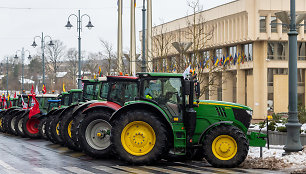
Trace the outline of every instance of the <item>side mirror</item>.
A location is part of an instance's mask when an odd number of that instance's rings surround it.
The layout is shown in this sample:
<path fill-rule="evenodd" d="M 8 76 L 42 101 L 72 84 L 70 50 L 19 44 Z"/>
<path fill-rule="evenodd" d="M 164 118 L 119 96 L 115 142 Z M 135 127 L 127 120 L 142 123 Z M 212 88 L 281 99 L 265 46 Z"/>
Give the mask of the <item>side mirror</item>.
<path fill-rule="evenodd" d="M 185 82 L 185 95 L 190 95 L 191 94 L 190 85 L 190 81 L 188 80 L 183 81 Z"/>
<path fill-rule="evenodd" d="M 200 98 L 201 88 L 200 89 L 200 84 L 201 83 L 197 82 L 195 84 L 195 90 L 197 99 L 199 99 Z"/>

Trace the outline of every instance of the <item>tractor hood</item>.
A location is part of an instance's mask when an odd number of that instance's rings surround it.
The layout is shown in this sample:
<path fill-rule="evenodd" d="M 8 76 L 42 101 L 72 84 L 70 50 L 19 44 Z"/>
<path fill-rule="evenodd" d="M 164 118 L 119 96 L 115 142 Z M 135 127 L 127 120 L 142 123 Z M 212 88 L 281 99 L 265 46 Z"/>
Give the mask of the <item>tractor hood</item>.
<path fill-rule="evenodd" d="M 221 101 L 207 100 L 200 100 L 198 104 L 200 105 L 204 104 L 202 105 L 209 105 L 220 106 L 224 106 L 233 108 L 242 109 L 249 110 L 253 110 L 250 107 L 243 105 L 235 103 Z"/>

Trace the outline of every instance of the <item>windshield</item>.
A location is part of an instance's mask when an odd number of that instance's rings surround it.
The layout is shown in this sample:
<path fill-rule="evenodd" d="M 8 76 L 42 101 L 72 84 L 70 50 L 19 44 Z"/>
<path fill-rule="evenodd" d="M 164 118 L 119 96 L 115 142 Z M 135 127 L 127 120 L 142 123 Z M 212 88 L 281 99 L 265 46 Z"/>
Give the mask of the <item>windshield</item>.
<path fill-rule="evenodd" d="M 48 111 L 51 111 L 54 107 L 58 107 L 59 105 L 59 103 L 57 102 L 48 102 L 49 105 L 48 108 L 49 106 Z"/>
<path fill-rule="evenodd" d="M 92 100 L 96 99 L 96 96 L 99 90 L 98 85 L 98 83 L 93 83 L 91 84 L 85 84 L 83 90 L 83 98 L 86 100 Z"/>
<path fill-rule="evenodd" d="M 110 96 L 109 100 L 117 103 L 121 105 L 128 101 L 135 100 L 135 97 L 137 97 L 137 90 L 138 92 L 137 84 L 134 82 L 115 82 L 117 83 L 112 83 L 111 86 Z"/>
<path fill-rule="evenodd" d="M 155 78 L 157 79 L 152 79 L 144 80 L 143 83 L 143 92 L 142 97 L 147 99 L 156 101 L 165 111 L 169 114 L 173 116 L 182 116 L 182 113 L 180 107 L 181 107 L 183 103 L 182 92 L 182 83 L 181 78 Z"/>
<path fill-rule="evenodd" d="M 69 94 L 63 94 L 61 101 L 61 105 L 66 106 L 70 105 L 69 104 Z"/>
<path fill-rule="evenodd" d="M 70 102 L 75 103 L 80 101 L 78 100 L 82 98 L 81 97 L 82 92 L 73 92 L 72 95 L 72 101 Z"/>
<path fill-rule="evenodd" d="M 109 83 L 102 83 L 100 97 L 103 99 L 107 100 L 109 89 Z"/>

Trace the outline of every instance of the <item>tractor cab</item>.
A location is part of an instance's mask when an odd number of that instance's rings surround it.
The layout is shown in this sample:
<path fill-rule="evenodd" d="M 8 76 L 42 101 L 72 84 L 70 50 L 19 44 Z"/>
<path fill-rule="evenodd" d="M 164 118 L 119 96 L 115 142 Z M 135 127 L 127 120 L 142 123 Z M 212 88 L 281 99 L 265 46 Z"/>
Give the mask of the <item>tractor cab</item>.
<path fill-rule="evenodd" d="M 61 97 L 60 107 L 63 108 L 64 107 L 68 107 L 69 105 L 69 100 L 70 96 L 69 92 L 62 92 Z"/>
<path fill-rule="evenodd" d="M 81 101 L 82 97 L 82 93 L 83 93 L 82 89 L 71 89 L 69 92 L 70 96 L 69 97 L 69 104 L 68 106 L 77 104 Z"/>
<path fill-rule="evenodd" d="M 48 110 L 48 100 L 53 100 L 57 98 L 57 95 L 55 94 L 42 94 L 40 95 L 36 95 L 36 98 L 39 104 L 39 108 L 42 114 L 47 114 Z"/>
<path fill-rule="evenodd" d="M 58 108 L 60 105 L 61 100 L 56 99 L 54 100 L 48 100 L 48 107 L 47 112 L 50 112 L 51 110 L 58 109 Z"/>
<path fill-rule="evenodd" d="M 84 84 L 83 91 L 82 102 L 90 101 L 91 100 L 95 100 L 99 99 L 99 94 L 101 83 L 105 82 L 108 79 L 105 77 L 100 77 L 97 79 L 82 80 L 83 84 Z"/>

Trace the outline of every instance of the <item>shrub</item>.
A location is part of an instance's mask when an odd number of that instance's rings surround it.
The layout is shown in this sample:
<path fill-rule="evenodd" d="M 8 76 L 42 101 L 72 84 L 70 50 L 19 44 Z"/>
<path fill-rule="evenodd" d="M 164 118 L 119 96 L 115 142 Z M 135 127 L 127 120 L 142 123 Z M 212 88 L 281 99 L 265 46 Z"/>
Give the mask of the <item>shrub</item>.
<path fill-rule="evenodd" d="M 298 107 L 298 118 L 300 123 L 302 124 L 306 123 L 306 110 L 304 106 L 300 105 Z"/>
<path fill-rule="evenodd" d="M 281 114 L 277 114 L 273 113 L 272 118 L 273 116 L 273 121 L 278 122 L 276 123 L 281 123 L 282 115 Z"/>
<path fill-rule="evenodd" d="M 269 121 L 268 130 L 274 131 L 276 129 L 276 125 L 275 121 L 271 121 L 270 123 Z"/>
<path fill-rule="evenodd" d="M 287 130 L 285 126 L 281 126 L 276 128 L 278 132 L 287 132 Z"/>

